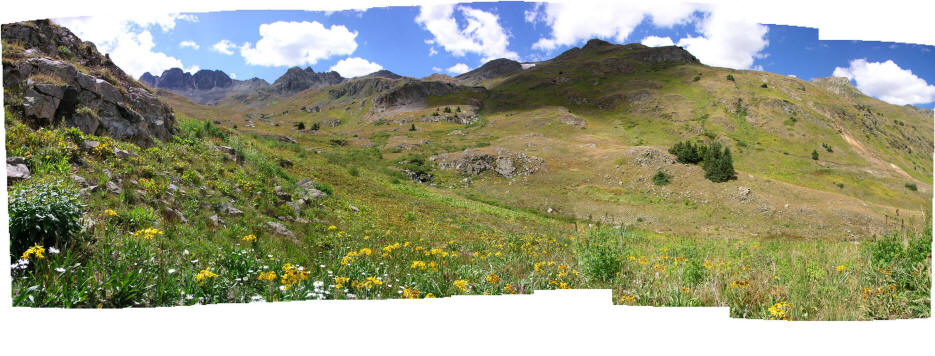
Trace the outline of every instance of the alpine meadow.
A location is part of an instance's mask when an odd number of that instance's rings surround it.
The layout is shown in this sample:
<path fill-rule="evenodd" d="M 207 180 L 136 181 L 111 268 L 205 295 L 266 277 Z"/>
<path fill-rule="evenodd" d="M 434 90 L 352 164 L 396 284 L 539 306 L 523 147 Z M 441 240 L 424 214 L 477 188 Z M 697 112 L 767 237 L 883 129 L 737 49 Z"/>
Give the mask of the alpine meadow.
<path fill-rule="evenodd" d="M 712 65 L 688 40 L 654 46 L 602 36 L 561 47 L 553 56 L 532 57 L 508 47 L 463 70 L 434 68 L 431 75 L 415 78 L 410 70 L 367 66 L 365 74 L 349 75 L 340 62 L 330 69 L 309 59 L 305 65 L 270 65 L 276 79 L 238 79 L 224 65 L 199 62 L 207 70 L 184 67 L 138 70 L 102 44 L 82 39 L 66 20 L 36 20 L 2 25 L 3 97 L 13 306 L 22 307 L 117 308 L 331 299 L 441 298 L 456 295 L 528 294 L 545 289 L 611 289 L 614 304 L 653 306 L 727 306 L 734 318 L 782 320 L 858 320 L 930 318 L 934 115 L 931 106 L 894 104 L 865 93 L 840 71 L 807 80 L 759 69 Z M 253 55 L 267 49 L 265 40 L 199 49 L 262 66 Z M 364 29 L 342 30 L 318 24 L 334 38 L 344 32 L 358 36 L 355 53 L 365 53 Z M 416 44 L 433 46 L 429 59 L 456 52 L 439 42 L 414 38 Z M 411 25 L 434 30 L 426 10 Z M 476 16 L 460 4 L 456 16 Z M 176 47 L 195 52 L 199 44 L 183 44 Z"/>

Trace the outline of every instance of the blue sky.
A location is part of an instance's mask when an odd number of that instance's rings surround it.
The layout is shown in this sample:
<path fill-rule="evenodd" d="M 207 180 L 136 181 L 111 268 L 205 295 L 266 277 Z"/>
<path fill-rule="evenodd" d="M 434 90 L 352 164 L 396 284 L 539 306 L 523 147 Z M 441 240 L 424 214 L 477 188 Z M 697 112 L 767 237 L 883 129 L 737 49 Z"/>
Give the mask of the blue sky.
<path fill-rule="evenodd" d="M 103 52 L 109 52 L 116 63 L 136 77 L 148 70 L 156 75 L 173 66 L 188 70 L 220 69 L 239 79 L 258 77 L 272 82 L 290 66 L 312 67 L 316 71 L 336 70 L 346 77 L 361 75 L 383 68 L 402 75 L 421 77 L 437 72 L 454 75 L 479 66 L 488 60 L 503 57 L 524 61 L 546 60 L 596 37 L 619 43 L 643 42 L 648 45 L 680 45 L 695 54 L 704 64 L 741 69 L 757 69 L 807 79 L 832 75 L 847 76 L 865 93 L 895 104 L 911 104 L 931 108 L 935 105 L 935 50 L 934 46 L 858 41 L 818 41 L 818 29 L 742 22 L 716 8 L 688 4 L 659 7 L 631 4 L 606 4 L 599 6 L 504 2 L 381 8 L 327 13 L 319 11 L 244 11 L 156 15 L 124 19 L 73 18 L 57 20 L 84 39 L 94 41 Z"/>

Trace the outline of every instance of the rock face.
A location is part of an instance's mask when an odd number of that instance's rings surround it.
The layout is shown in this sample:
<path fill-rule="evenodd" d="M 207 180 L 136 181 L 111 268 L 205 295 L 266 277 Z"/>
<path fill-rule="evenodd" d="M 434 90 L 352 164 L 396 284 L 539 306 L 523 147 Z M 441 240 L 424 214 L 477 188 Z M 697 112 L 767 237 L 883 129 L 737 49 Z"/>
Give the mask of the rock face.
<path fill-rule="evenodd" d="M 459 83 L 467 85 L 477 85 L 486 80 L 503 77 L 519 72 L 523 70 L 522 66 L 519 62 L 504 58 L 500 58 L 488 62 L 478 68 L 455 77 Z"/>
<path fill-rule="evenodd" d="M 486 171 L 492 171 L 498 175 L 508 178 L 535 173 L 544 166 L 544 160 L 534 156 L 529 156 L 521 152 L 514 152 L 503 149 L 497 149 L 495 153 L 488 152 L 477 149 L 470 149 L 459 153 L 435 155 L 428 159 L 438 163 L 439 169 L 452 169 L 467 175 L 478 175 Z"/>
<path fill-rule="evenodd" d="M 60 123 L 70 127 L 75 127 L 87 134 L 106 135 L 145 147 L 151 146 L 155 139 L 166 140 L 176 133 L 175 118 L 171 108 L 159 100 L 155 95 L 128 76 L 105 55 L 101 55 L 91 42 L 83 42 L 67 29 L 44 20 L 3 25 L 0 35 L 4 41 L 21 44 L 27 50 L 3 58 L 3 83 L 5 89 L 23 93 L 22 105 L 6 105 L 34 129 Z"/>
<path fill-rule="evenodd" d="M 272 85 L 271 89 L 275 92 L 281 95 L 291 95 L 307 89 L 318 89 L 334 85 L 342 82 L 346 80 L 334 71 L 321 73 L 317 73 L 309 67 L 302 69 L 298 67 L 292 67 L 283 75 L 276 80 Z"/>

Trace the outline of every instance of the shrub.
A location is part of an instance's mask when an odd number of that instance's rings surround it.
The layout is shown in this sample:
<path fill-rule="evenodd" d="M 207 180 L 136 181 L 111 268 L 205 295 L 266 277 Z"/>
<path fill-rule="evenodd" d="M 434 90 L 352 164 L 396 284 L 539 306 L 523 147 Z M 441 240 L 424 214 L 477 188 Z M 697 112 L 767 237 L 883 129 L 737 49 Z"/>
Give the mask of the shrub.
<path fill-rule="evenodd" d="M 732 74 L 728 74 L 726 77 L 726 79 L 730 81 L 735 82 L 735 79 Z"/>
<path fill-rule="evenodd" d="M 60 181 L 45 181 L 37 180 L 18 187 L 10 194 L 9 203 L 9 213 L 10 251 L 13 257 L 17 257 L 32 245 L 37 244 L 47 247 L 67 244 L 73 236 L 81 227 L 78 220 L 82 215 L 83 206 L 80 202 L 77 192 L 70 188 Z"/>
<path fill-rule="evenodd" d="M 599 230 L 590 232 L 587 240 L 577 245 L 576 247 L 584 273 L 589 279 L 602 281 L 606 282 L 614 279 L 619 271 L 621 258 L 623 254 L 613 240 L 616 235 L 610 231 Z"/>
<path fill-rule="evenodd" d="M 915 192 L 916 191 L 918 190 L 917 185 L 914 183 L 906 183 L 905 186 L 908 189 Z"/>
<path fill-rule="evenodd" d="M 663 186 L 669 184 L 670 182 L 671 175 L 661 170 L 659 170 L 653 175 L 652 179 L 654 184 L 658 186 Z"/>
<path fill-rule="evenodd" d="M 410 128 L 409 131 L 416 131 L 416 127 L 414 125 L 414 123 L 412 123 Z"/>
<path fill-rule="evenodd" d="M 827 143 L 822 143 L 822 147 L 825 148 L 826 151 L 830 153 L 833 153 L 833 151 L 830 145 L 826 144 Z"/>
<path fill-rule="evenodd" d="M 457 112 L 459 113 L 463 111 L 461 109 L 459 105 L 456 109 L 456 113 Z"/>
<path fill-rule="evenodd" d="M 351 176 L 358 177 L 360 174 L 359 169 L 356 167 L 351 167 L 348 172 Z"/>
<path fill-rule="evenodd" d="M 136 207 L 126 212 L 119 214 L 115 220 L 127 231 L 136 231 L 141 229 L 153 227 L 158 219 L 158 217 L 155 211 L 152 207 L 144 205 Z"/>
<path fill-rule="evenodd" d="M 445 109 L 443 111 L 446 113 L 450 113 L 452 112 L 450 108 L 451 107 L 445 107 Z"/>
<path fill-rule="evenodd" d="M 694 82 L 700 81 L 701 77 L 701 75 L 696 75 L 693 79 Z"/>
<path fill-rule="evenodd" d="M 333 195 L 333 188 L 329 185 L 325 183 L 317 182 L 315 185 L 315 189 L 316 189 L 328 195 Z"/>
<path fill-rule="evenodd" d="M 299 122 L 296 127 L 297 127 L 298 130 L 305 130 L 306 125 L 305 124 L 304 122 Z"/>
<path fill-rule="evenodd" d="M 310 130 L 314 131 L 318 131 L 320 128 L 320 124 L 318 122 L 314 122 L 316 123 L 313 123 L 310 129 Z"/>
<path fill-rule="evenodd" d="M 57 49 L 61 57 L 65 58 L 69 58 L 72 56 L 72 52 L 68 48 L 63 45 L 59 45 Z"/>
<path fill-rule="evenodd" d="M 819 159 L 819 155 L 817 151 L 818 150 L 813 150 L 812 154 L 811 152 L 811 157 L 813 160 L 817 160 Z"/>
<path fill-rule="evenodd" d="M 760 87 L 763 88 L 768 88 L 768 87 L 767 83 L 762 83 Z"/>

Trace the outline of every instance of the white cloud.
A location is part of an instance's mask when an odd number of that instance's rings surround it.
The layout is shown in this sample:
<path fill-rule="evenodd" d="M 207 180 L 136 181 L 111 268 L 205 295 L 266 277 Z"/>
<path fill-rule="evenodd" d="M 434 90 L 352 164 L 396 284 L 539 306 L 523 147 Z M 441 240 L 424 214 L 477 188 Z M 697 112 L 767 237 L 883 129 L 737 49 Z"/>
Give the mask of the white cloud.
<path fill-rule="evenodd" d="M 695 11 L 702 9 L 702 5 L 672 2 L 661 6 L 647 2 L 640 3 L 626 2 L 589 2 L 584 1 L 576 3 L 549 3 L 542 14 L 538 8 L 531 13 L 526 13 L 525 17 L 528 22 L 543 21 L 551 27 L 551 37 L 539 39 L 532 47 L 536 49 L 549 51 L 561 46 L 572 45 L 595 37 L 609 39 L 619 42 L 624 42 L 636 26 L 640 24 L 646 16 L 651 17 L 653 24 L 659 27 L 670 27 L 674 25 L 688 22 Z"/>
<path fill-rule="evenodd" d="M 907 69 L 903 69 L 891 60 L 883 62 L 868 62 L 864 59 L 856 59 L 851 61 L 848 67 L 835 67 L 833 76 L 844 77 L 855 81 L 859 90 L 864 93 L 889 103 L 899 105 L 929 103 L 935 101 L 935 86 L 928 84 L 924 79 L 920 78 Z"/>
<path fill-rule="evenodd" d="M 230 55 L 234 54 L 234 49 L 238 46 L 232 42 L 228 40 L 224 39 L 211 46 L 213 50 L 221 54 Z"/>
<path fill-rule="evenodd" d="M 433 72 L 439 73 L 443 71 L 443 69 L 439 67 L 433 66 L 432 68 Z"/>
<path fill-rule="evenodd" d="M 241 54 L 248 64 L 264 66 L 288 66 L 311 65 L 316 63 L 320 60 L 340 55 L 350 55 L 356 50 L 357 46 L 356 40 L 357 32 L 352 32 L 342 25 L 332 25 L 329 29 L 317 21 L 309 22 L 286 22 L 281 21 L 260 25 L 259 30 L 261 38 L 254 46 L 247 42 L 241 48 Z"/>
<path fill-rule="evenodd" d="M 430 47 L 429 50 L 429 56 L 432 56 L 438 54 L 438 52 L 434 47 Z"/>
<path fill-rule="evenodd" d="M 469 71 L 471 69 L 466 64 L 462 63 L 458 63 L 453 66 L 448 68 L 447 69 L 448 72 L 454 74 L 462 74 Z"/>
<path fill-rule="evenodd" d="M 670 37 L 647 36 L 641 41 L 641 45 L 642 44 L 649 47 L 653 47 L 670 46 L 674 45 L 674 43 Z"/>
<path fill-rule="evenodd" d="M 420 12 L 414 21 L 421 25 L 433 35 L 435 39 L 426 41 L 427 44 L 437 44 L 453 55 L 459 57 L 464 56 L 468 53 L 480 54 L 485 62 L 493 59 L 502 58 L 518 59 L 518 53 L 508 50 L 509 36 L 500 25 L 498 15 L 464 6 L 457 6 L 457 10 L 463 15 L 467 23 L 464 28 L 460 28 L 454 17 L 455 5 L 445 4 L 447 5 L 428 5 L 420 7 Z"/>
<path fill-rule="evenodd" d="M 229 77 L 233 79 L 236 79 L 237 78 L 236 73 L 230 72 L 232 73 L 228 73 Z"/>
<path fill-rule="evenodd" d="M 182 48 L 191 48 L 197 50 L 201 47 L 195 42 L 193 41 L 185 40 L 187 41 L 182 41 L 179 43 L 179 47 Z"/>
<path fill-rule="evenodd" d="M 350 78 L 369 74 L 384 69 L 381 65 L 374 63 L 362 58 L 356 57 L 350 57 L 338 61 L 335 65 L 330 68 L 331 71 L 335 71 L 345 78 Z"/>
<path fill-rule="evenodd" d="M 83 40 L 93 42 L 101 53 L 109 53 L 112 60 L 122 69 L 131 76 L 138 77 L 146 72 L 158 74 L 167 69 L 174 67 L 185 68 L 180 60 L 160 52 L 153 51 L 155 46 L 151 30 L 158 29 L 166 33 L 174 28 L 177 21 L 185 21 L 194 22 L 198 20 L 194 15 L 166 14 L 140 14 L 130 17 L 101 16 L 97 17 L 81 17 L 54 19 L 56 23 L 66 27 Z"/>
<path fill-rule="evenodd" d="M 794 78 L 798 78 L 797 76 L 793 74 L 789 74 L 788 77 Z"/>
<path fill-rule="evenodd" d="M 760 52 L 768 45 L 768 41 L 765 37 L 768 30 L 767 26 L 739 20 L 743 17 L 723 11 L 716 10 L 709 13 L 698 25 L 697 31 L 703 36 L 695 37 L 689 36 L 678 41 L 678 45 L 686 49 L 706 65 L 739 69 L 748 69 L 753 67 L 754 58 L 765 58 L 766 55 Z"/>

